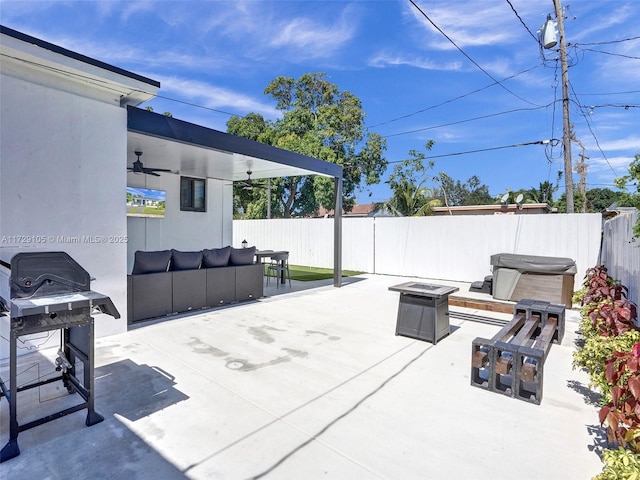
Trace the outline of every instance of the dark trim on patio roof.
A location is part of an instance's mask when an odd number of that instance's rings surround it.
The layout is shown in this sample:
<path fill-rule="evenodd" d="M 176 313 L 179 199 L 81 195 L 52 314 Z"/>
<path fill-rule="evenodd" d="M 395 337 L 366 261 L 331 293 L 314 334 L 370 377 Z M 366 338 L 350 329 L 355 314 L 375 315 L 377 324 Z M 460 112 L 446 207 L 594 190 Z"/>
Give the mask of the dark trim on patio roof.
<path fill-rule="evenodd" d="M 146 83 L 160 89 L 160 82 L 106 63 L 64 48 L 37 38 L 31 36 L 2 25 L 0 25 L 0 33 L 14 38 L 23 42 L 35 45 L 39 47 L 67 57 L 120 75 L 139 81 Z"/>
<path fill-rule="evenodd" d="M 311 171 L 317 174 L 325 175 L 336 178 L 342 178 L 342 167 L 338 165 L 241 137 L 236 136 L 139 108 L 128 106 L 128 130 L 157 137 L 165 138 L 179 142 L 253 157 Z"/>

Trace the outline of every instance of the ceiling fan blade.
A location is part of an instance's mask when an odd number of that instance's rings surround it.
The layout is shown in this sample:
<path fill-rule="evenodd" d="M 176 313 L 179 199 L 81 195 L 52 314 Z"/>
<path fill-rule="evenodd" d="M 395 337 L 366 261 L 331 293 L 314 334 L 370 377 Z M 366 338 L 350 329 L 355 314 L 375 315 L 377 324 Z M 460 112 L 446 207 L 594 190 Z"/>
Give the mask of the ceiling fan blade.
<path fill-rule="evenodd" d="M 133 153 L 135 153 L 138 159 L 133 162 L 131 167 L 127 167 L 127 170 L 136 173 L 141 173 L 159 177 L 160 176 L 157 172 L 163 172 L 172 173 L 172 170 L 163 168 L 145 167 L 141 161 L 139 157 L 143 154 L 140 150 Z"/>

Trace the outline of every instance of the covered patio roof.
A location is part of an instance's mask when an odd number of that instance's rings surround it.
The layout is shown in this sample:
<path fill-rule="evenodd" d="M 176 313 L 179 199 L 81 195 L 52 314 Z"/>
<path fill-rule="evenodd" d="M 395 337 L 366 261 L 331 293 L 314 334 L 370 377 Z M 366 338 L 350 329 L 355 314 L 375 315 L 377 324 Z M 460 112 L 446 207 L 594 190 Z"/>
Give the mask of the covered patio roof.
<path fill-rule="evenodd" d="M 127 164 L 136 159 L 135 151 L 144 152 L 140 159 L 146 167 L 169 169 L 179 175 L 215 179 L 232 182 L 247 179 L 247 172 L 251 171 L 251 179 L 259 179 L 305 175 L 319 175 L 334 178 L 335 211 L 342 212 L 342 167 L 338 165 L 212 129 L 134 107 L 128 105 Z M 341 260 L 342 254 L 341 213 L 334 217 L 334 286 L 341 286 Z"/>
<path fill-rule="evenodd" d="M 184 175 L 231 181 L 246 180 L 248 169 L 252 172 L 251 179 L 271 178 L 304 175 L 320 175 L 335 178 L 342 178 L 342 167 L 338 165 L 261 143 L 134 107 L 128 107 L 128 160 L 136 159 L 134 151 L 143 151 L 141 159 L 145 166 L 170 169 Z"/>

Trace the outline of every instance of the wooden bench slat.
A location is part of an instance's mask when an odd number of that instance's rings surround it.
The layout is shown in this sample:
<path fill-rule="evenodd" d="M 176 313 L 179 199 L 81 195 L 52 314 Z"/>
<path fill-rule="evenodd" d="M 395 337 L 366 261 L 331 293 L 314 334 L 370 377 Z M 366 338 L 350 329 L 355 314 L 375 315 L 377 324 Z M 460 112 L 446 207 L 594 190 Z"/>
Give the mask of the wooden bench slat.
<path fill-rule="evenodd" d="M 525 320 L 525 313 L 519 313 L 513 316 L 515 317 L 501 329 L 492 339 L 498 341 L 506 341 L 515 335 L 520 327 L 524 324 Z"/>
<path fill-rule="evenodd" d="M 536 348 L 545 351 L 545 356 L 547 352 L 553 339 L 557 324 L 557 318 L 549 318 L 546 322 L 540 334 L 537 338 L 533 348 Z"/>
<path fill-rule="evenodd" d="M 484 368 L 488 362 L 489 360 L 487 352 L 486 352 L 479 350 L 475 352 L 474 353 L 472 360 L 472 367 L 477 368 Z"/>
<path fill-rule="evenodd" d="M 534 316 L 532 315 L 530 319 L 526 321 L 525 326 L 521 329 L 510 343 L 518 347 L 522 345 L 532 336 L 536 329 L 540 320 L 539 316 Z"/>
<path fill-rule="evenodd" d="M 542 329 L 539 335 L 535 340 L 532 347 L 533 351 L 538 350 L 541 354 L 539 359 L 536 358 L 536 363 L 524 363 L 521 368 L 521 372 L 520 376 L 523 381 L 533 382 L 538 368 L 542 368 L 542 365 L 538 365 L 538 362 L 543 362 L 548 352 L 553 339 L 557 324 L 557 318 L 549 318 Z"/>
<path fill-rule="evenodd" d="M 495 373 L 502 375 L 508 375 L 513 365 L 513 356 L 521 345 L 528 340 L 535 331 L 538 325 L 539 319 L 533 317 L 525 321 L 524 326 L 511 338 L 507 342 L 503 341 L 499 343 L 501 352 L 506 353 L 507 352 L 511 354 L 506 356 L 501 354 L 497 356 L 496 360 Z"/>
<path fill-rule="evenodd" d="M 523 381 L 532 382 L 534 381 L 536 370 L 536 365 L 531 363 L 526 363 L 522 365 L 521 370 L 521 374 L 520 376 Z"/>
<path fill-rule="evenodd" d="M 495 373 L 502 375 L 507 375 L 512 367 L 512 357 L 501 356 L 497 359 L 495 367 Z"/>

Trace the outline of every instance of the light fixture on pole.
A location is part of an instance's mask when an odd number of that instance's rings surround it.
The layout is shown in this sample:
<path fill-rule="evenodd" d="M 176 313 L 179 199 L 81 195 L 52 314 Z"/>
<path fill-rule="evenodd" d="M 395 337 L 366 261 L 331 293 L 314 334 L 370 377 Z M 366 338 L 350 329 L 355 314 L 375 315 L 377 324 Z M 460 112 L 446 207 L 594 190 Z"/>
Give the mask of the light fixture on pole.
<path fill-rule="evenodd" d="M 243 248 L 247 248 L 248 243 L 246 239 L 245 238 L 242 242 L 242 246 Z"/>

